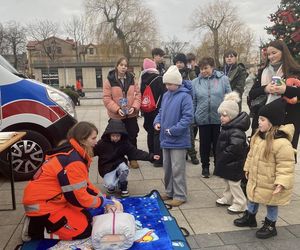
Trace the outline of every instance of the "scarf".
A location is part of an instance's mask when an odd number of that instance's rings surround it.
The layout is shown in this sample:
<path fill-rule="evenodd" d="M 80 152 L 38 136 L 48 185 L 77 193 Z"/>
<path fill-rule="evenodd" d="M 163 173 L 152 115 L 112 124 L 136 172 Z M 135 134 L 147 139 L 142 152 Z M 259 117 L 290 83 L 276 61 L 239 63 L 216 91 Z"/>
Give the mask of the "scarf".
<path fill-rule="evenodd" d="M 226 64 L 224 68 L 224 74 L 229 77 L 231 71 L 233 71 L 237 66 L 236 62 L 235 64 Z"/>
<path fill-rule="evenodd" d="M 282 64 L 280 61 L 279 68 L 278 65 L 279 64 L 272 65 L 270 64 L 263 70 L 261 80 L 261 86 L 265 86 L 270 83 L 271 83 L 273 75 L 274 76 L 276 76 L 283 77 Z M 274 68 L 276 68 L 278 67 L 278 68 L 275 72 Z"/>
<path fill-rule="evenodd" d="M 261 81 L 261 86 L 265 86 L 270 83 L 272 82 L 272 77 L 275 76 L 283 77 L 282 65 L 281 61 L 280 63 L 272 65 L 270 64 L 264 69 L 262 74 Z M 266 104 L 270 103 L 275 100 L 280 98 L 282 96 L 280 95 L 272 94 L 268 94 L 268 98 L 267 99 Z M 274 68 L 277 69 L 275 73 L 275 71 Z"/>

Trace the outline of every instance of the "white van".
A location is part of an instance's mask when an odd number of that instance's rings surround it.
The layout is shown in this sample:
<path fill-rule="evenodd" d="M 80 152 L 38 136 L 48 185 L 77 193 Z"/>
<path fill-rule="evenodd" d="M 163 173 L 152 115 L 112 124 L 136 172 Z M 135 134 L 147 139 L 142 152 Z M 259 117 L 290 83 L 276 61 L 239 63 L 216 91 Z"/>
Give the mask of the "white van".
<path fill-rule="evenodd" d="M 34 80 L 24 78 L 0 55 L 0 131 L 26 131 L 26 135 L 21 141 L 17 142 L 11 147 L 14 176 L 15 180 L 27 180 L 31 178 L 43 162 L 46 151 L 57 145 L 57 143 L 66 137 L 67 132 L 76 122 L 76 117 L 74 105 L 70 98 L 65 94 L 54 88 Z M 3 152 L 0 156 L 0 170 L 4 175 L 8 176 L 9 172 L 8 157 L 8 152 Z"/>

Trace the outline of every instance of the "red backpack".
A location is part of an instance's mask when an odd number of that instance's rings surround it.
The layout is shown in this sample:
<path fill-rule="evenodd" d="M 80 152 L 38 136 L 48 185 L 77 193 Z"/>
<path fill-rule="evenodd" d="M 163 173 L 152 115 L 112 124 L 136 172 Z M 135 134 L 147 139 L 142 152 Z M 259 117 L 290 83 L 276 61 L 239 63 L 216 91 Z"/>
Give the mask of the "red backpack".
<path fill-rule="evenodd" d="M 151 86 L 152 82 L 161 76 L 157 76 L 147 85 L 143 93 L 141 100 L 141 106 L 140 108 L 142 112 L 150 112 L 154 111 L 157 107 L 157 103 L 159 102 L 160 98 L 159 96 L 158 100 L 156 104 L 152 91 Z"/>

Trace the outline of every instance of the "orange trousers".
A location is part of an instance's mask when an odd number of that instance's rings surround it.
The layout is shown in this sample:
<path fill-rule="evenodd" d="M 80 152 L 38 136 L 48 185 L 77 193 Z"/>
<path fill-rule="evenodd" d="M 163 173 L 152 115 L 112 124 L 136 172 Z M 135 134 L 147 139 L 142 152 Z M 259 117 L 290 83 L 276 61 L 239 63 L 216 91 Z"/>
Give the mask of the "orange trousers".
<path fill-rule="evenodd" d="M 46 225 L 47 230 L 44 231 L 44 239 L 53 239 L 70 240 L 86 238 L 90 236 L 92 227 L 91 224 L 92 220 L 90 215 L 90 218 L 87 211 L 86 213 L 82 208 L 75 207 L 73 206 L 69 206 L 56 212 L 50 215 L 48 219 L 49 222 L 54 224 L 61 220 L 64 216 L 66 219 L 59 229 L 55 231 L 48 230 Z"/>

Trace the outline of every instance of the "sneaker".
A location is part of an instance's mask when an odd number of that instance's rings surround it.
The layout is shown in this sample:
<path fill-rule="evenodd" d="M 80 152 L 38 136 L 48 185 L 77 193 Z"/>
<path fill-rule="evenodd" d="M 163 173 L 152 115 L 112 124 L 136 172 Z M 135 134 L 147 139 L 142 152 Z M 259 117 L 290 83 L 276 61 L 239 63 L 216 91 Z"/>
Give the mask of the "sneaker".
<path fill-rule="evenodd" d="M 137 161 L 135 160 L 131 160 L 130 163 L 130 168 L 135 169 L 139 168 L 139 165 Z"/>
<path fill-rule="evenodd" d="M 114 194 L 116 190 L 114 189 L 107 189 L 107 194 L 112 195 L 110 194 Z"/>
<path fill-rule="evenodd" d="M 241 210 L 234 208 L 236 207 L 231 206 L 227 208 L 227 212 L 230 214 L 238 214 L 246 212 L 244 211 L 246 210 Z"/>
<path fill-rule="evenodd" d="M 209 168 L 203 168 L 202 171 L 202 177 L 205 178 L 209 178 L 210 174 L 209 172 Z"/>
<path fill-rule="evenodd" d="M 31 240 L 31 238 L 28 233 L 29 226 L 30 220 L 31 219 L 27 216 L 25 216 L 24 225 L 23 223 L 22 233 L 21 235 L 22 241 L 27 242 Z"/>
<path fill-rule="evenodd" d="M 124 191 L 128 190 L 128 181 L 122 181 L 124 182 L 119 182 L 118 185 L 119 185 L 119 189 L 122 191 Z"/>
<path fill-rule="evenodd" d="M 230 204 L 226 201 L 224 197 L 220 198 L 216 200 L 216 205 L 219 206 L 228 206 L 232 205 Z"/>
<path fill-rule="evenodd" d="M 122 198 L 127 197 L 129 196 L 129 191 L 127 190 L 123 190 L 125 191 L 121 191 L 121 197 L 124 197 Z"/>

